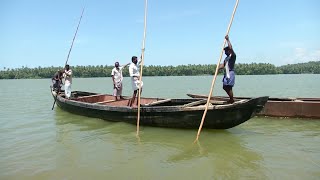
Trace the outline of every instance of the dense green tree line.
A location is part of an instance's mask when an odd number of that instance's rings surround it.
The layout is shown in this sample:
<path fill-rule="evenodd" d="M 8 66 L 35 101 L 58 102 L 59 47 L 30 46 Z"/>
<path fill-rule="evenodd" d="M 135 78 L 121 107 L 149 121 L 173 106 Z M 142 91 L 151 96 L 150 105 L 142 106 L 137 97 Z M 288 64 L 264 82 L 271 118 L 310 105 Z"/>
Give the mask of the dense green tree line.
<path fill-rule="evenodd" d="M 320 74 L 320 61 L 313 61 L 306 63 L 292 64 L 286 65 L 279 67 L 280 72 L 282 72 L 284 74 L 307 74 L 305 73 L 314 74 Z"/>
<path fill-rule="evenodd" d="M 253 75 L 276 74 L 300 74 L 305 73 L 316 74 L 320 74 L 320 61 L 312 61 L 307 63 L 303 63 L 286 65 L 277 67 L 274 65 L 266 63 L 236 64 L 236 74 L 241 75 Z M 190 65 L 168 66 L 144 66 L 143 71 L 143 76 L 183 76 L 206 75 L 212 75 L 215 71 L 216 65 Z M 34 78 L 51 78 L 56 71 L 63 68 L 61 67 L 39 67 L 35 68 L 21 67 L 23 68 L 9 69 L 4 68 L 4 69 L 0 71 L 0 79 L 11 79 Z M 73 73 L 74 77 L 110 77 L 111 71 L 114 66 L 106 66 L 100 65 L 96 66 L 92 66 L 72 66 Z M 123 72 L 124 76 L 129 76 L 127 67 Z"/>

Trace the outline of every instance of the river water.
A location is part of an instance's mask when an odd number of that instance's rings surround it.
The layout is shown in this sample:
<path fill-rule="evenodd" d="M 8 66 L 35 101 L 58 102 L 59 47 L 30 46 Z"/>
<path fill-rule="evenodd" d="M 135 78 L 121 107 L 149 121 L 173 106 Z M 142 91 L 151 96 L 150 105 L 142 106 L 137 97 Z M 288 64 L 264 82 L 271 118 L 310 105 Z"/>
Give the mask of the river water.
<path fill-rule="evenodd" d="M 57 107 L 51 111 L 53 100 L 49 90 L 50 80 L 46 79 L 39 80 L 0 80 L 0 179 L 320 179 L 320 120 L 279 118 L 254 118 L 243 124 L 228 130 L 203 130 L 198 143 L 193 145 L 197 130 L 170 129 L 149 127 L 140 127 L 140 142 L 135 136 L 136 127 L 130 124 L 109 122 L 93 118 L 89 118 L 71 114 L 63 111 Z M 237 76 L 234 92 L 236 96 L 262 96 L 267 95 L 273 97 L 320 97 L 320 75 L 264 75 L 262 76 Z M 144 85 L 143 96 L 171 98 L 186 98 L 186 93 L 208 94 L 213 76 L 193 76 L 191 77 L 144 77 Z M 112 87 L 111 78 L 74 78 L 72 89 L 105 93 L 112 93 Z M 225 95 L 222 89 L 221 76 L 215 82 L 214 95 Z M 129 78 L 124 78 L 124 95 L 132 94 Z"/>

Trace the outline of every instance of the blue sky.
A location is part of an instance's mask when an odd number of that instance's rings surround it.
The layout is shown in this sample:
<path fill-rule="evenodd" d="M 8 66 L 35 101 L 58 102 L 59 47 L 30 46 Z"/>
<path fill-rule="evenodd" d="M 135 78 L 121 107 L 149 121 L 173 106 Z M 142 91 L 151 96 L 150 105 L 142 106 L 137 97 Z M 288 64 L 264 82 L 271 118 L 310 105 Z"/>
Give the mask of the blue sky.
<path fill-rule="evenodd" d="M 63 66 L 69 50 L 84 3 L 86 7 L 83 17 L 69 61 L 69 65 L 113 65 L 116 60 L 123 64 L 128 63 L 133 55 L 140 56 L 143 34 L 144 0 L 112 0 L 96 1 L 60 0 L 51 1 L 37 0 L 0 0 L 0 69 L 6 68 L 15 68 L 23 66 L 32 67 Z M 237 54 L 237 63 L 271 63 L 277 65 L 320 60 L 320 11 L 320 0 L 266 0 L 262 1 L 250 0 L 240 0 L 239 4 L 229 36 Z M 236 1 L 232 0 L 219 1 L 205 0 L 148 0 L 147 36 L 146 40 L 145 65 L 217 64 L 228 23 Z"/>

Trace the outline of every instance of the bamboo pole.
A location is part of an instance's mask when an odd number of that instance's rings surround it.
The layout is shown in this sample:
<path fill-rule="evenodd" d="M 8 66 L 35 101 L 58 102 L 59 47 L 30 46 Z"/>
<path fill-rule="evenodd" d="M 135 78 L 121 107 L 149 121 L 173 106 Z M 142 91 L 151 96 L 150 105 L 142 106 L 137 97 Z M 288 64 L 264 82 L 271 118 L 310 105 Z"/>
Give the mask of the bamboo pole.
<path fill-rule="evenodd" d="M 69 59 L 72 48 L 77 34 L 82 18 L 84 12 L 85 6 L 84 6 L 82 10 L 82 12 L 78 23 L 77 28 L 74 35 L 69 51 L 67 57 L 66 61 L 64 66 L 66 66 L 67 63 Z M 52 106 L 52 110 L 53 110 L 57 99 L 57 97 L 60 91 L 60 88 L 56 96 L 55 97 L 55 98 L 54 102 Z"/>
<path fill-rule="evenodd" d="M 220 55 L 216 68 L 213 80 L 212 81 L 210 92 L 208 96 L 206 105 L 205 110 L 203 114 L 203 115 L 198 131 L 197 136 L 195 140 L 195 142 L 198 141 L 203 124 L 205 119 L 209 104 L 212 94 L 214 86 L 218 72 L 220 63 L 223 55 L 223 50 L 225 46 L 226 42 L 226 40 L 225 38 L 222 47 L 222 49 Z M 229 25 L 227 29 L 226 35 L 228 35 L 233 21 L 234 17 L 239 1 L 240 0 L 237 0 L 231 17 Z"/>
<path fill-rule="evenodd" d="M 145 0 L 145 4 L 144 21 L 144 31 L 142 44 L 141 61 L 141 65 L 139 81 L 140 82 L 139 84 L 138 101 L 138 107 L 137 124 L 137 129 L 136 136 L 139 136 L 139 132 L 140 116 L 140 111 L 141 89 L 142 76 L 143 70 L 144 59 L 145 45 L 146 35 L 147 19 L 147 10 L 148 2 L 149 1 Z"/>
<path fill-rule="evenodd" d="M 78 24 L 76 31 L 73 38 L 71 46 L 68 53 L 67 59 L 65 63 L 65 65 L 66 65 L 69 59 L 70 54 L 75 40 L 79 27 L 81 22 L 85 7 L 83 7 L 82 11 Z"/>

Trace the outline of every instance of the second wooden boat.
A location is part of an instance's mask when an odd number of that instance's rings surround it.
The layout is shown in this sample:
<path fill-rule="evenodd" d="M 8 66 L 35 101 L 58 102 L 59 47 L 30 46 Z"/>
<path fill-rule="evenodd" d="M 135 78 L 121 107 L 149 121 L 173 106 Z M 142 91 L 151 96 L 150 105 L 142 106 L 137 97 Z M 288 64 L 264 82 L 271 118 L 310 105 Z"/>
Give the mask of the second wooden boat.
<path fill-rule="evenodd" d="M 270 97 L 272 98 L 268 98 L 268 100 L 264 108 L 256 115 L 261 116 L 282 117 L 303 118 L 307 118 L 320 119 L 320 98 L 276 98 Z M 190 97 L 198 99 L 200 98 L 207 99 L 207 95 L 190 94 L 186 94 Z M 215 100 L 224 101 L 228 100 L 228 97 L 220 96 L 211 97 L 211 100 Z M 236 102 L 241 100 L 245 100 L 252 99 L 249 97 L 235 97 Z"/>

